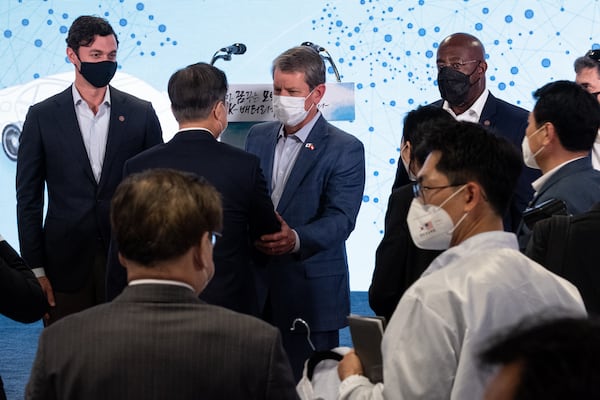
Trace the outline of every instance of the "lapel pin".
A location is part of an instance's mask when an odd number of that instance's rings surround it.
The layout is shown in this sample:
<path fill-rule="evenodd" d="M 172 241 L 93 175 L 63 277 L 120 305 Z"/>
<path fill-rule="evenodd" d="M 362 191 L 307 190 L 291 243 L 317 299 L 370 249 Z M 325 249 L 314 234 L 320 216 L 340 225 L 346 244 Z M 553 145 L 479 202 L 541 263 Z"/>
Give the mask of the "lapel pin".
<path fill-rule="evenodd" d="M 124 122 L 125 118 L 123 115 L 120 115 L 118 118 L 118 119 L 120 122 Z"/>
<path fill-rule="evenodd" d="M 311 143 L 306 143 L 305 146 L 305 148 L 307 148 L 311 150 L 314 150 L 315 148 L 313 144 Z"/>
<path fill-rule="evenodd" d="M 483 123 L 484 126 L 489 127 L 491 125 L 491 121 L 489 120 L 485 120 Z"/>

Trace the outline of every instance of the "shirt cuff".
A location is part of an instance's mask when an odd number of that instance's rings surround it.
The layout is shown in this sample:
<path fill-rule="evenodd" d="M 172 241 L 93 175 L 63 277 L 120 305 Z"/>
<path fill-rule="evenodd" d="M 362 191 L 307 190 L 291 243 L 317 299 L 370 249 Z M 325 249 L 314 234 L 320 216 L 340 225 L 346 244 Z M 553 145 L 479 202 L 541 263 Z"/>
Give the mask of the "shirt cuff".
<path fill-rule="evenodd" d="M 295 243 L 294 247 L 292 251 L 292 253 L 295 253 L 299 251 L 300 247 L 300 240 L 299 236 L 295 230 L 296 229 L 292 229 L 293 234 L 294 232 L 295 238 Z"/>
<path fill-rule="evenodd" d="M 43 267 L 38 267 L 40 268 L 33 268 L 31 269 L 36 278 L 44 277 L 46 276 L 45 271 Z"/>
<path fill-rule="evenodd" d="M 354 375 L 350 375 L 340 383 L 339 390 L 339 395 L 338 399 L 347 399 L 356 397 L 361 396 L 357 393 L 353 397 L 352 393 L 356 390 L 360 388 L 359 392 L 363 395 L 367 393 L 361 393 L 365 391 L 370 392 L 374 386 L 369 380 L 368 378 L 362 375 Z M 364 398 L 371 398 L 370 393 L 368 393 Z"/>

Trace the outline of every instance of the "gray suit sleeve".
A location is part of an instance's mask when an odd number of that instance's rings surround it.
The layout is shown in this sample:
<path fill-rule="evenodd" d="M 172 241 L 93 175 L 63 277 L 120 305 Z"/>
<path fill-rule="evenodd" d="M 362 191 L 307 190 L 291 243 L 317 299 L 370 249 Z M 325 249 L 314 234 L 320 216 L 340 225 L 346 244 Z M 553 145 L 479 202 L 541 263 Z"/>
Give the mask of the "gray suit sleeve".
<path fill-rule="evenodd" d="M 51 400 L 56 399 L 56 392 L 52 386 L 52 382 L 46 369 L 46 362 L 45 358 L 46 350 L 46 336 L 47 331 L 42 331 L 39 341 L 38 348 L 31 372 L 30 377 L 25 390 L 25 399 L 30 400 L 42 399 L 47 400 Z"/>
<path fill-rule="evenodd" d="M 269 368 L 267 380 L 266 399 L 299 399 L 295 386 L 294 380 L 290 364 L 282 345 L 280 333 L 278 331 L 275 338 L 272 343 L 270 360 L 268 368 Z"/>

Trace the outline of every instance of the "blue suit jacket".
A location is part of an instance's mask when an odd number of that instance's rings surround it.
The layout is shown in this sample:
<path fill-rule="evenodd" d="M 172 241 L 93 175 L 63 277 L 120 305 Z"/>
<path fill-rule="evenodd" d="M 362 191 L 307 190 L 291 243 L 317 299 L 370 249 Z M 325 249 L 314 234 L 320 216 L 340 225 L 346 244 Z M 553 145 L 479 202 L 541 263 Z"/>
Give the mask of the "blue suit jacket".
<path fill-rule="evenodd" d="M 580 214 L 589 210 L 592 206 L 600 201 L 600 171 L 595 170 L 592 165 L 590 156 L 588 156 L 568 163 L 555 172 L 542 186 L 530 203 L 530 207 L 534 207 L 550 199 L 558 199 L 562 200 L 566 203 L 568 213 L 574 215 Z M 518 233 L 520 248 L 524 251 L 529 241 L 532 232 L 522 223 Z"/>
<path fill-rule="evenodd" d="M 295 318 L 303 318 L 314 331 L 326 331 L 338 329 L 346 324 L 346 317 L 349 313 L 349 283 L 345 241 L 353 230 L 362 199 L 365 179 L 364 147 L 360 141 L 330 124 L 321 115 L 316 122 L 299 154 L 282 194 L 277 210 L 290 227 L 296 230 L 300 240 L 299 252 L 273 258 L 260 278 L 263 297 L 269 297 L 273 322 L 282 329 L 289 330 Z M 270 184 L 272 175 L 274 152 L 281 124 L 276 121 L 255 125 L 250 129 L 246 143 L 246 150 L 259 156 L 266 180 Z"/>
<path fill-rule="evenodd" d="M 111 198 L 122 177 L 122 169 L 125 161 L 140 152 L 162 141 L 162 131 L 156 114 L 150 103 L 110 87 L 111 100 L 109 129 L 103 166 L 99 183 L 95 180 L 78 124 L 70 85 L 65 91 L 31 107 L 24 122 L 17 162 L 16 186 L 17 198 L 17 213 L 20 247 L 23 258 L 32 268 L 44 267 L 54 290 L 61 292 L 71 292 L 81 288 L 92 269 L 91 261 L 99 243 L 108 250 L 110 235 L 109 211 Z M 48 194 L 46 219 L 42 220 L 44 201 L 44 184 Z"/>
<path fill-rule="evenodd" d="M 507 139 L 521 152 L 521 148 L 522 142 L 528 122 L 528 111 L 497 98 L 490 93 L 482 111 L 479 123 L 492 132 Z M 523 212 L 533 195 L 533 190 L 530 184 L 541 175 L 540 171 L 524 166 L 518 181 L 509 208 L 505 214 L 503 220 L 505 230 L 516 232 L 522 217 Z M 440 100 L 432 104 L 442 107 L 444 100 Z"/>

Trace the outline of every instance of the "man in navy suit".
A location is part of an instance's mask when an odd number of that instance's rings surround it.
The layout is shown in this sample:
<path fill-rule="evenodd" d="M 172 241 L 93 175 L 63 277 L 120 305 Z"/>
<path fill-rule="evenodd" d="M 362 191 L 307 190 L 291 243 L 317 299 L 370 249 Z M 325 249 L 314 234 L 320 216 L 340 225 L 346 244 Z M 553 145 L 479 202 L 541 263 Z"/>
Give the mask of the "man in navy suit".
<path fill-rule="evenodd" d="M 67 56 L 76 71 L 74 84 L 61 93 L 31 107 L 24 123 L 18 155 L 16 180 L 18 229 L 21 253 L 37 277 L 52 307 L 45 319 L 48 324 L 64 316 L 100 303 L 104 300 L 105 265 L 110 236 L 109 211 L 110 200 L 116 187 L 121 180 L 124 162 L 138 153 L 163 141 L 159 120 L 151 104 L 108 86 L 117 68 L 116 60 L 118 40 L 110 24 L 102 18 L 82 15 L 73 22 L 67 37 Z M 43 189 L 47 190 L 47 212 L 44 222 L 43 217 L 45 194 Z"/>
<path fill-rule="evenodd" d="M 577 215 L 587 211 L 596 203 L 600 201 L 600 171 L 593 169 L 590 153 L 600 126 L 600 106 L 595 97 L 576 83 L 568 81 L 557 81 L 546 84 L 534 93 L 537 102 L 529 116 L 529 123 L 523 143 L 523 153 L 525 164 L 533 168 L 539 168 L 543 175 L 532 184 L 536 192 L 529 206 L 534 207 L 550 199 L 559 199 L 565 202 L 569 214 Z M 532 232 L 522 223 L 518 234 L 520 247 L 524 252 Z"/>
<path fill-rule="evenodd" d="M 524 109 L 515 106 L 493 96 L 487 88 L 485 75 L 488 66 L 485 57 L 485 49 L 480 40 L 470 34 L 462 33 L 454 33 L 442 40 L 437 51 L 438 86 L 442 99 L 434 104 L 442 107 L 458 120 L 479 123 L 494 133 L 504 137 L 520 149 L 527 123 L 528 112 Z M 533 193 L 530 183 L 539 176 L 539 171 L 529 168 L 524 168 L 518 182 L 509 208 L 503 219 L 505 231 L 516 231 L 523 212 Z"/>
<path fill-rule="evenodd" d="M 329 349 L 339 345 L 338 329 L 346 325 L 346 317 L 349 313 L 349 283 L 345 241 L 353 230 L 362 199 L 365 177 L 364 147 L 358 139 L 328 123 L 316 107 L 325 92 L 325 67 L 319 54 L 310 47 L 301 46 L 289 49 L 273 61 L 273 106 L 278 121 L 255 125 L 250 129 L 245 148 L 260 157 L 275 208 L 282 218 L 282 229 L 278 233 L 262 236 L 256 245 L 261 251 L 274 256 L 259 278 L 264 301 L 263 318 L 279 327 L 282 333 L 284 346 L 289 356 L 296 379 L 300 378 L 303 362 L 312 352 L 304 332 L 289 332 L 295 318 L 301 318 L 308 323 L 312 333 L 311 338 L 317 350 Z"/>
<path fill-rule="evenodd" d="M 224 207 L 224 218 L 222 235 L 215 247 L 215 263 L 217 267 L 215 277 L 202 293 L 201 298 L 209 303 L 223 306 L 236 311 L 258 316 L 259 307 L 254 280 L 253 267 L 263 268 L 266 257 L 255 249 L 251 243 L 262 235 L 279 231 L 280 227 L 267 188 L 258 157 L 217 140 L 228 124 L 227 118 L 228 110 L 225 100 L 228 86 L 226 76 L 222 71 L 206 63 L 198 63 L 186 67 L 173 74 L 168 83 L 168 92 L 173 113 L 181 129 L 170 141 L 148 150 L 127 161 L 124 168 L 124 176 L 152 168 L 171 168 L 194 173 L 204 177 L 215 186 L 222 196 Z M 107 289 L 109 299 L 117 295 L 127 284 L 125 271 L 119 264 L 113 248 L 108 267 Z"/>

